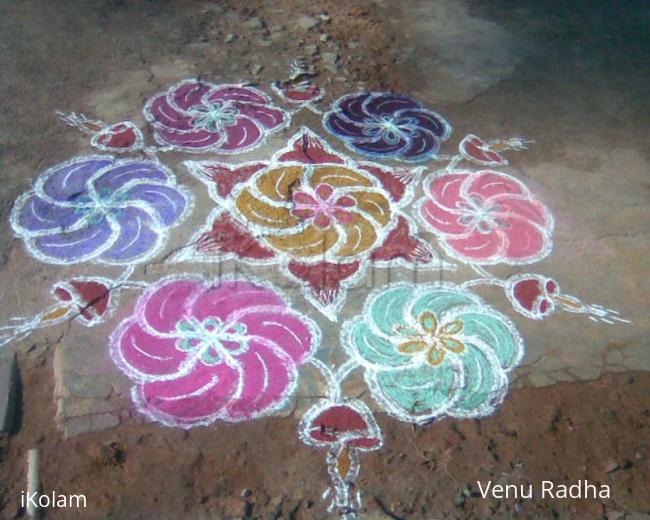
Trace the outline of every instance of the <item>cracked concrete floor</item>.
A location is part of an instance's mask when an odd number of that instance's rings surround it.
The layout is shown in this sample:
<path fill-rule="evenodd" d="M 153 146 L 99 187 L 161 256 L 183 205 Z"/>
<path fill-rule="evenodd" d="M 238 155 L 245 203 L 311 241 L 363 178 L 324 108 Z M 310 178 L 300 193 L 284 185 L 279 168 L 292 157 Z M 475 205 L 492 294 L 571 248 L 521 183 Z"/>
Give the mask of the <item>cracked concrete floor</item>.
<path fill-rule="evenodd" d="M 647 441 L 650 380 L 649 318 L 650 266 L 648 260 L 650 95 L 648 21 L 642 2 L 630 2 L 624 12 L 604 2 L 412 1 L 401 4 L 355 0 L 343 6 L 334 1 L 302 2 L 98 1 L 79 3 L 6 0 L 0 25 L 3 95 L 1 217 L 0 317 L 32 315 L 42 309 L 52 283 L 72 275 L 116 275 L 114 270 L 94 266 L 56 267 L 37 263 L 12 236 L 7 221 L 12 202 L 43 169 L 77 154 L 90 153 L 87 141 L 55 120 L 54 110 L 80 111 L 107 121 L 131 120 L 143 127 L 141 105 L 153 93 L 182 78 L 200 75 L 219 81 L 254 80 L 263 86 L 285 76 L 290 62 L 316 43 L 318 53 L 309 57 L 319 73 L 316 80 L 329 90 L 325 103 L 360 88 L 391 89 L 412 94 L 453 122 L 455 139 L 471 132 L 490 138 L 521 136 L 535 140 L 531 150 L 511 156 L 511 168 L 552 210 L 556 223 L 553 254 L 529 270 L 556 278 L 566 293 L 619 310 L 631 325 L 596 325 L 581 315 L 557 314 L 537 323 L 510 312 L 504 295 L 486 288 L 480 295 L 513 318 L 526 341 L 527 351 L 506 404 L 494 417 L 480 421 L 447 421 L 416 431 L 381 416 L 388 448 L 363 460 L 362 484 L 376 500 L 368 500 L 368 517 L 432 518 L 511 517 L 516 504 L 458 498 L 458 490 L 476 478 L 507 473 L 524 480 L 589 476 L 616 485 L 614 501 L 524 504 L 524 514 L 532 518 L 596 518 L 620 512 L 650 512 Z M 297 444 L 295 416 L 247 424 L 183 433 L 145 424 L 130 408 L 129 382 L 118 373 L 107 355 L 106 338 L 133 305 L 135 295 L 125 295 L 118 312 L 110 322 L 89 330 L 70 323 L 39 332 L 8 348 L 18 350 L 23 372 L 25 405 L 21 431 L 2 442 L 2 515 L 8 518 L 22 514 L 16 502 L 23 482 L 23 451 L 39 442 L 45 453 L 45 479 L 52 488 L 88 490 L 92 508 L 82 518 L 149 518 L 155 511 L 169 510 L 169 518 L 246 516 L 240 489 L 253 489 L 254 516 L 324 518 L 319 496 L 326 482 L 321 455 Z M 180 247 L 212 207 L 202 185 L 185 176 L 198 199 L 197 210 L 172 236 L 168 248 Z M 291 23 L 295 12 L 312 16 L 326 11 L 331 19 L 306 32 Z M 341 318 L 357 313 L 371 284 L 366 280 L 349 298 Z M 292 134 L 279 135 L 241 160 L 266 157 Z M 171 268 L 155 264 L 140 268 L 137 275 L 152 281 Z M 319 128 L 319 119 L 303 112 L 293 124 Z M 337 339 L 335 327 L 305 306 L 326 333 Z M 165 162 L 181 176 L 181 154 L 171 154 Z M 251 29 L 243 23 L 258 16 L 267 29 Z M 164 466 L 171 473 L 165 482 L 149 474 Z M 317 392 L 306 376 L 299 396 Z M 111 449 L 126 453 L 126 462 L 112 463 Z M 70 512 L 51 510 L 47 518 L 74 518 Z M 351 380 L 350 392 L 363 391 L 363 381 Z M 339 57 L 333 66 L 321 57 L 334 51 Z M 518 268 L 494 268 L 498 275 L 514 274 Z M 147 491 L 140 502 L 136 495 L 156 486 L 159 496 Z M 444 279 L 467 279 L 462 271 Z M 282 474 L 284 488 L 273 482 Z"/>

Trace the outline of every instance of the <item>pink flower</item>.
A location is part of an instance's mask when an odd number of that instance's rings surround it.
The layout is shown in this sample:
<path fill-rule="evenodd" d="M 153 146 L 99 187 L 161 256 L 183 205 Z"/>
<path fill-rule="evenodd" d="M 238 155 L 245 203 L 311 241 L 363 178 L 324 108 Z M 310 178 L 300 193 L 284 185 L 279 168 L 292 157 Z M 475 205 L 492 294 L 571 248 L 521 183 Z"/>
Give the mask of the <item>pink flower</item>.
<path fill-rule="evenodd" d="M 425 188 L 426 197 L 419 204 L 419 217 L 439 238 L 447 253 L 451 256 L 470 263 L 485 264 L 505 263 L 512 264 L 523 264 L 538 261 L 549 253 L 552 247 L 553 218 L 546 207 L 534 197 L 520 181 L 506 174 L 488 170 L 476 171 L 456 171 L 444 176 L 431 178 Z"/>
<path fill-rule="evenodd" d="M 253 148 L 262 142 L 267 135 L 284 127 L 289 122 L 289 115 L 283 110 L 274 106 L 268 96 L 253 87 L 241 85 L 217 85 L 205 81 L 185 80 L 154 96 L 145 104 L 144 113 L 145 119 L 152 125 L 156 141 L 163 146 L 170 146 L 175 149 L 191 152 L 215 151 L 221 153 L 239 153 Z"/>
<path fill-rule="evenodd" d="M 139 410 L 151 418 L 164 424 L 186 428 L 209 424 L 218 419 L 231 422 L 250 419 L 269 414 L 283 406 L 297 384 L 297 368 L 309 358 L 316 348 L 321 334 L 312 321 L 290 308 L 281 295 L 266 285 L 235 279 L 219 282 L 207 281 L 199 277 L 186 276 L 182 278 L 167 278 L 150 287 L 139 299 L 134 316 L 123 321 L 111 337 L 111 354 L 116 363 L 137 385 L 133 390 L 133 398 Z"/>
<path fill-rule="evenodd" d="M 334 220 L 347 224 L 351 223 L 354 219 L 354 214 L 347 210 L 350 208 L 356 206 L 357 202 L 354 198 L 348 195 L 338 196 L 334 194 L 334 188 L 328 184 L 320 184 L 315 189 L 313 194 L 303 191 L 296 191 L 292 198 L 294 205 L 291 211 L 293 215 L 303 220 L 309 219 L 313 219 L 313 223 L 320 228 L 324 229 L 330 226 Z"/>

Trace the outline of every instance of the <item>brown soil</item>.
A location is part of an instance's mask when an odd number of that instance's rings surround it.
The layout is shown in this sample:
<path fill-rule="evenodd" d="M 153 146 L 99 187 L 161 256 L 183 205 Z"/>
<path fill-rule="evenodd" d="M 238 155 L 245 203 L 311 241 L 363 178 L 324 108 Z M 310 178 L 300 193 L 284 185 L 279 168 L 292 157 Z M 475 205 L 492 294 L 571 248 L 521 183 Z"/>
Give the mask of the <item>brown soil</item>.
<path fill-rule="evenodd" d="M 386 439 L 382 451 L 363 455 L 359 485 L 364 492 L 367 518 L 441 519 L 446 518 L 551 518 L 594 519 L 619 511 L 650 512 L 650 455 L 647 440 L 650 436 L 650 376 L 645 372 L 603 376 L 599 381 L 514 390 L 496 416 L 481 420 L 444 421 L 422 428 L 414 428 L 384 416 L 378 418 Z M 149 425 L 122 424 L 119 428 L 64 440 L 54 426 L 53 383 L 48 363 L 39 363 L 23 371 L 24 411 L 20 433 L 1 442 L 1 518 L 19 518 L 24 512 L 20 507 L 20 492 L 25 488 L 27 448 L 38 447 L 42 451 L 43 489 L 87 495 L 87 510 L 48 509 L 46 519 L 177 519 L 216 518 L 307 519 L 328 517 L 320 497 L 326 486 L 325 453 L 301 445 L 296 434 L 298 417 L 267 419 L 241 425 L 219 424 L 186 432 Z M 477 480 L 525 484 L 532 483 L 537 493 L 543 480 L 571 483 L 586 479 L 595 484 L 609 484 L 612 499 L 556 500 L 551 499 L 527 501 L 484 499 L 478 496 Z M 32 361 L 28 353 L 21 365 L 30 367 Z"/>

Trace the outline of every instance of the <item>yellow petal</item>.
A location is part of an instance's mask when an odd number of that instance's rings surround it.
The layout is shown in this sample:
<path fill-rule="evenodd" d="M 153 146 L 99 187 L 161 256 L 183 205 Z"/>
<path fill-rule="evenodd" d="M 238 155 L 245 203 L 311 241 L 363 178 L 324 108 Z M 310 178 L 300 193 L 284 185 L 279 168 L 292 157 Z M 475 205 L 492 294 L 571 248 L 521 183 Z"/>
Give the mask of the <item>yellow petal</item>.
<path fill-rule="evenodd" d="M 63 305 L 65 306 L 58 307 L 50 311 L 42 317 L 42 321 L 47 321 L 56 320 L 66 316 L 71 309 L 71 307 L 67 305 Z"/>
<path fill-rule="evenodd" d="M 337 462 L 337 468 L 340 475 L 344 480 L 348 475 L 351 465 L 350 448 L 347 446 L 345 446 L 338 457 Z"/>
<path fill-rule="evenodd" d="M 314 226 L 309 226 L 302 231 L 295 234 L 284 236 L 271 236 L 265 237 L 265 241 L 275 249 L 300 257 L 312 257 L 322 255 L 331 249 L 338 240 L 338 234 L 335 229 L 331 228 L 323 230 Z"/>
<path fill-rule="evenodd" d="M 334 188 L 356 186 L 372 186 L 372 182 L 365 176 L 355 171 L 345 167 L 337 166 L 326 166 L 316 168 L 311 178 L 310 183 L 314 189 L 320 184 L 325 183 L 330 185 Z"/>
<path fill-rule="evenodd" d="M 287 229 L 296 226 L 301 221 L 293 216 L 288 208 L 273 206 L 255 197 L 245 188 L 237 198 L 236 207 L 247 221 L 256 224 L 269 228 L 278 229 Z"/>
<path fill-rule="evenodd" d="M 365 218 L 357 214 L 354 217 L 351 223 L 343 225 L 345 236 L 345 241 L 337 252 L 337 255 L 341 257 L 349 257 L 367 251 L 375 246 L 378 238 L 374 226 Z"/>
<path fill-rule="evenodd" d="M 429 311 L 425 311 L 420 315 L 419 320 L 422 327 L 426 332 L 431 334 L 435 333 L 438 325 L 438 322 L 435 314 Z"/>
<path fill-rule="evenodd" d="M 459 353 L 464 351 L 465 347 L 463 343 L 456 339 L 450 337 L 442 336 L 440 338 L 440 342 L 446 349 L 451 351 L 455 353 Z"/>
<path fill-rule="evenodd" d="M 434 348 L 430 348 L 427 354 L 427 362 L 433 366 L 439 366 L 443 361 L 445 357 L 445 351 Z"/>
<path fill-rule="evenodd" d="M 353 191 L 355 192 L 346 192 L 346 195 L 353 197 L 357 202 L 357 207 L 363 211 L 382 226 L 386 226 L 391 220 L 391 215 L 390 202 L 382 194 L 373 192 Z"/>
<path fill-rule="evenodd" d="M 580 301 L 573 297 L 565 295 L 557 295 L 559 296 L 554 296 L 554 300 L 558 302 L 562 305 L 567 307 L 571 309 L 578 310 L 584 308 L 584 305 Z"/>
<path fill-rule="evenodd" d="M 463 322 L 460 320 L 456 320 L 447 323 L 442 327 L 441 334 L 448 335 L 456 334 L 462 331 L 464 326 Z"/>
<path fill-rule="evenodd" d="M 300 188 L 304 172 L 303 168 L 299 166 L 289 166 L 278 168 L 270 171 L 258 178 L 257 185 L 259 191 L 265 196 L 272 200 L 278 201 L 291 202 L 293 192 Z"/>
<path fill-rule="evenodd" d="M 424 351 L 427 347 L 426 342 L 419 340 L 411 340 L 413 341 L 408 341 L 401 344 L 397 347 L 399 352 L 406 354 L 413 354 L 418 353 Z"/>

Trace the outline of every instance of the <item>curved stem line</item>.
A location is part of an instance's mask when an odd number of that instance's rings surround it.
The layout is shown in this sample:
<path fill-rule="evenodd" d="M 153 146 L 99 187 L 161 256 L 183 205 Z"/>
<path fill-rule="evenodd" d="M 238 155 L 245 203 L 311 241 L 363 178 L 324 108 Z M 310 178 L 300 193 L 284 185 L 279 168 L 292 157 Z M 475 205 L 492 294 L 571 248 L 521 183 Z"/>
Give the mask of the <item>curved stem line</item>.
<path fill-rule="evenodd" d="M 354 359 L 350 359 L 347 361 L 337 369 L 335 375 L 337 386 L 339 389 L 342 382 L 353 370 L 360 366 L 358 362 Z"/>
<path fill-rule="evenodd" d="M 128 281 L 122 284 L 121 284 L 120 288 L 125 289 L 142 289 L 147 288 L 149 284 L 147 282 L 141 281 Z"/>
<path fill-rule="evenodd" d="M 459 155 L 452 156 L 449 158 L 449 162 L 447 166 L 445 167 L 445 171 L 450 171 L 454 169 L 462 160 L 463 159 L 462 155 L 458 154 Z"/>
<path fill-rule="evenodd" d="M 340 398 L 340 387 L 333 370 L 323 362 L 315 358 L 311 358 L 308 362 L 319 371 L 328 386 L 327 396 L 333 401 L 338 401 Z"/>
<path fill-rule="evenodd" d="M 43 318 L 60 307 L 59 303 L 50 306 L 32 317 L 24 318 L 22 323 L 2 327 L 0 331 L 6 331 L 6 334 L 0 334 L 0 348 L 14 341 L 18 341 L 25 338 L 37 329 L 47 327 L 61 323 L 68 320 L 70 316 L 70 312 L 66 312 L 63 316 L 52 320 L 48 320 L 48 324 L 43 322 Z"/>
<path fill-rule="evenodd" d="M 505 286 L 505 282 L 493 277 L 487 278 L 479 278 L 471 280 L 465 282 L 460 285 L 461 288 L 466 288 L 474 286 L 483 285 L 489 285 L 498 286 L 502 287 Z"/>
<path fill-rule="evenodd" d="M 300 108 L 305 108 L 312 112 L 313 113 L 318 115 L 322 115 L 323 111 L 318 108 L 311 103 L 312 102 L 308 102 L 305 104 Z"/>
<path fill-rule="evenodd" d="M 479 265 L 473 264 L 469 266 L 478 274 L 483 277 L 492 279 L 497 280 L 499 279 L 487 271 L 482 267 Z"/>
<path fill-rule="evenodd" d="M 115 285 L 120 285 L 127 281 L 131 276 L 136 268 L 133 266 L 128 266 L 122 273 L 115 281 Z"/>

